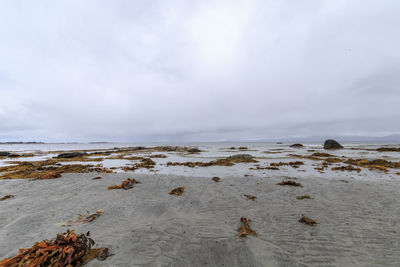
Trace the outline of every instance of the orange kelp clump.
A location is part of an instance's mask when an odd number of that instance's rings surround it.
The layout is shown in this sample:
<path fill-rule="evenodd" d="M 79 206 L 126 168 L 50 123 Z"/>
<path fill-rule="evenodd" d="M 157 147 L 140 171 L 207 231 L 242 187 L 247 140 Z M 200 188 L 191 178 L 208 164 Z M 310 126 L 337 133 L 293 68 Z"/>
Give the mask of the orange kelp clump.
<path fill-rule="evenodd" d="M 185 187 L 179 187 L 177 188 L 176 188 L 170 191 L 169 194 L 172 195 L 183 196 Z"/>
<path fill-rule="evenodd" d="M 140 183 L 140 182 L 133 179 L 128 178 L 128 179 L 124 181 L 119 185 L 108 186 L 108 190 L 117 189 L 122 189 L 126 190 L 131 189 L 133 188 L 135 184 Z"/>
<path fill-rule="evenodd" d="M 240 220 L 243 225 L 242 225 L 237 229 L 238 233 L 238 234 L 235 235 L 239 237 L 244 237 L 250 234 L 256 237 L 257 237 L 257 234 L 255 230 L 251 229 L 249 225 L 251 222 L 251 220 L 249 220 L 245 217 L 241 217 L 241 219 Z"/>
<path fill-rule="evenodd" d="M 105 260 L 108 250 L 107 248 L 95 249 L 90 248 L 96 243 L 92 239 L 83 234 L 78 235 L 72 230 L 62 234 L 58 234 L 56 240 L 44 240 L 34 244 L 31 248 L 23 249 L 19 249 L 19 253 L 12 257 L 1 260 L 0 265 L 2 267 L 25 267 L 48 266 L 57 267 L 66 266 L 64 267 L 80 266 L 86 262 L 97 257 Z"/>

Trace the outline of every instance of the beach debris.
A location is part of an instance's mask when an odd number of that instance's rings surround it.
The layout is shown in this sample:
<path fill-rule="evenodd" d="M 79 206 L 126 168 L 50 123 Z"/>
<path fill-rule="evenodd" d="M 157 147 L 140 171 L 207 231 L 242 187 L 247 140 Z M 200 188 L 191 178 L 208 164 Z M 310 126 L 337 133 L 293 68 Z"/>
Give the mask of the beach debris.
<path fill-rule="evenodd" d="M 314 226 L 312 225 L 319 224 L 316 221 L 302 214 L 301 216 L 302 216 L 299 220 L 299 222 L 304 224 Z"/>
<path fill-rule="evenodd" d="M 302 186 L 301 184 L 294 181 L 289 180 L 285 180 L 279 183 L 276 184 L 278 185 L 282 185 L 280 186 L 286 185 L 299 187 L 303 187 Z"/>
<path fill-rule="evenodd" d="M 122 189 L 126 190 L 134 188 L 134 185 L 140 182 L 132 178 L 133 179 L 129 178 L 125 180 L 119 185 L 116 185 L 108 186 L 108 190 L 118 189 Z"/>
<path fill-rule="evenodd" d="M 184 195 L 184 191 L 185 187 L 179 187 L 177 188 L 176 188 L 170 191 L 169 194 L 171 195 L 182 196 Z"/>
<path fill-rule="evenodd" d="M 338 141 L 331 139 L 329 139 L 324 142 L 324 149 L 342 149 L 343 147 L 342 145 L 337 142 Z"/>
<path fill-rule="evenodd" d="M 93 178 L 91 179 L 93 180 L 102 179 L 102 177 L 98 176 Z"/>
<path fill-rule="evenodd" d="M 62 176 L 60 173 L 56 172 L 50 172 L 46 174 L 41 177 L 41 179 L 53 179 L 58 178 Z"/>
<path fill-rule="evenodd" d="M 220 182 L 221 179 L 218 177 L 214 177 L 211 179 L 215 182 Z"/>
<path fill-rule="evenodd" d="M 304 146 L 302 144 L 298 143 L 290 145 L 290 147 L 295 148 L 301 148 Z"/>
<path fill-rule="evenodd" d="M 348 165 L 346 166 L 332 167 L 331 170 L 336 171 L 357 171 L 358 173 L 361 172 L 361 168 L 355 167 L 351 166 L 353 165 Z"/>
<path fill-rule="evenodd" d="M 246 200 L 253 200 L 253 201 L 258 197 L 251 195 L 249 195 L 245 194 L 244 196 L 248 199 Z"/>
<path fill-rule="evenodd" d="M 251 229 L 249 224 L 251 223 L 251 220 L 246 218 L 247 217 L 241 217 L 241 219 L 240 220 L 243 225 L 242 225 L 237 229 L 238 233 L 237 232 L 236 236 L 241 237 L 245 237 L 250 234 L 250 235 L 254 235 L 252 236 L 257 237 L 257 234 L 255 230 Z"/>
<path fill-rule="evenodd" d="M 1 260 L 0 265 L 2 267 L 12 267 L 23 266 L 27 267 L 44 266 L 66 266 L 64 267 L 80 266 L 97 257 L 100 260 L 105 260 L 108 255 L 108 248 L 91 248 L 95 243 L 92 239 L 83 234 L 75 234 L 74 230 L 67 230 L 67 233 L 58 234 L 55 240 L 45 240 L 35 243 L 31 248 L 19 249 L 19 253 L 12 257 Z"/>
<path fill-rule="evenodd" d="M 14 198 L 14 195 L 5 195 L 5 196 L 0 198 L 0 201 L 3 201 L 10 198 Z"/>
<path fill-rule="evenodd" d="M 311 199 L 312 198 L 308 195 L 304 195 L 300 196 L 295 197 L 299 200 L 307 199 Z"/>
<path fill-rule="evenodd" d="M 59 225 L 64 227 L 68 227 L 76 225 L 88 223 L 94 220 L 103 214 L 104 211 L 101 208 L 94 213 L 92 214 L 91 215 L 89 211 L 85 211 L 87 212 L 83 214 L 78 214 L 78 218 L 74 221 L 73 220 L 69 220 L 65 222 L 61 223 L 59 223 Z"/>
<path fill-rule="evenodd" d="M 345 180 L 341 179 L 343 180 L 339 180 L 344 183 L 349 183 L 347 182 L 349 181 Z"/>

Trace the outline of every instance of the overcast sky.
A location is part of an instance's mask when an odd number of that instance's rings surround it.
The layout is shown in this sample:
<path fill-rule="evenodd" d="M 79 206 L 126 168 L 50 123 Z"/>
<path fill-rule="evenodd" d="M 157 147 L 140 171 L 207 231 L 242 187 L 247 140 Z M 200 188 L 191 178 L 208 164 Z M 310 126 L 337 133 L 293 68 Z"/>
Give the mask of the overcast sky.
<path fill-rule="evenodd" d="M 23 140 L 54 141 L 211 141 L 263 139 L 275 137 L 321 135 L 384 135 L 400 132 L 400 0 L 308 0 L 178 1 L 86 1 L 78 0 L 54 1 L 0 0 L 0 141 Z"/>

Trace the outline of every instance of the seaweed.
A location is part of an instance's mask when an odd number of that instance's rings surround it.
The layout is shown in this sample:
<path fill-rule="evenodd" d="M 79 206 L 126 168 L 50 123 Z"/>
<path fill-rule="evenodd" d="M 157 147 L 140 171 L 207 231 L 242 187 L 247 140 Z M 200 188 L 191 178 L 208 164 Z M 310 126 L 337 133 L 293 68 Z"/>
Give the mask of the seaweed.
<path fill-rule="evenodd" d="M 307 199 L 311 199 L 312 198 L 308 195 L 304 195 L 300 196 L 295 197 L 299 200 Z"/>
<path fill-rule="evenodd" d="M 237 229 L 238 233 L 237 232 L 236 236 L 241 237 L 245 237 L 250 234 L 250 235 L 254 235 L 252 236 L 257 237 L 257 234 L 255 230 L 251 229 L 249 223 L 250 225 L 251 221 L 249 218 L 249 220 L 245 217 L 241 217 L 241 219 L 240 220 L 243 225 L 242 225 Z"/>
<path fill-rule="evenodd" d="M 134 185 L 141 182 L 129 178 L 125 180 L 119 185 L 116 185 L 108 186 L 108 190 L 118 189 L 122 189 L 126 190 L 134 188 Z"/>
<path fill-rule="evenodd" d="M 102 215 L 103 211 L 101 208 L 91 215 L 89 211 L 88 212 L 87 210 L 85 214 L 78 214 L 78 218 L 75 221 L 69 220 L 58 225 L 65 227 L 69 227 L 75 225 L 88 223 L 94 220 L 100 216 Z"/>
<path fill-rule="evenodd" d="M 299 222 L 304 224 L 307 225 L 314 226 L 312 225 L 319 224 L 316 221 L 302 214 L 301 216 L 302 216 L 299 220 Z"/>
<path fill-rule="evenodd" d="M 3 201 L 10 198 L 14 198 L 14 195 L 5 195 L 5 196 L 0 198 L 0 201 Z"/>
<path fill-rule="evenodd" d="M 171 195 L 182 196 L 184 195 L 184 191 L 185 187 L 179 187 L 177 188 L 176 188 L 170 191 L 169 194 Z"/>
<path fill-rule="evenodd" d="M 24 266 L 28 267 L 41 266 L 46 266 L 59 267 L 63 266 L 68 267 L 77 266 L 81 266 L 87 262 L 97 257 L 100 260 L 105 260 L 108 255 L 108 248 L 101 248 L 93 249 L 92 246 L 96 243 L 90 238 L 83 234 L 78 235 L 72 230 L 67 230 L 67 233 L 58 234 L 55 240 L 45 240 L 35 243 L 31 248 L 19 249 L 19 253 L 12 257 L 1 260 L 0 265 L 2 267 L 11 267 Z"/>
<path fill-rule="evenodd" d="M 211 179 L 215 182 L 220 182 L 221 179 L 218 177 L 214 177 Z"/>
<path fill-rule="evenodd" d="M 361 172 L 361 168 L 355 167 L 351 166 L 353 165 L 348 165 L 346 166 L 332 167 L 331 170 L 336 171 L 357 171 L 358 173 Z"/>
<path fill-rule="evenodd" d="M 278 185 L 282 185 L 280 186 L 286 185 L 291 186 L 302 187 L 302 185 L 301 184 L 294 181 L 284 181 L 286 180 L 283 181 L 279 183 L 276 184 Z"/>
<path fill-rule="evenodd" d="M 93 180 L 102 179 L 102 177 L 98 176 L 93 178 L 91 179 Z"/>
<path fill-rule="evenodd" d="M 290 166 L 294 168 L 298 168 L 300 165 L 304 165 L 304 162 L 300 161 L 295 161 L 291 162 L 284 162 L 274 163 L 270 163 L 270 166 L 274 167 L 283 166 Z"/>
<path fill-rule="evenodd" d="M 248 199 L 246 200 L 253 200 L 253 201 L 258 197 L 251 195 L 249 195 L 245 194 L 244 196 Z"/>
<path fill-rule="evenodd" d="M 197 167 L 221 166 L 232 166 L 236 164 L 234 163 L 247 163 L 256 162 L 258 161 L 254 160 L 252 156 L 245 154 L 241 154 L 232 156 L 226 158 L 218 159 L 208 162 L 168 162 L 167 164 L 168 168 L 170 166 L 184 166 L 192 168 Z"/>

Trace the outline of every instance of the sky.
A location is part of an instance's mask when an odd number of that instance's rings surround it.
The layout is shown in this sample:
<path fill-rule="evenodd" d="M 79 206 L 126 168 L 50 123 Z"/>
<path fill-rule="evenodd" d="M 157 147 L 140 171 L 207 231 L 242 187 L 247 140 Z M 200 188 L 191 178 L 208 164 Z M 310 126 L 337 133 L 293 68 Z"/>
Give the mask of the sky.
<path fill-rule="evenodd" d="M 400 0 L 234 0 L 230 1 L 192 0 L 151 1 L 121 0 L 79 0 L 39 1 L 0 0 L 0 141 L 42 141 L 51 142 L 74 141 L 210 141 L 259 140 L 271 138 L 305 136 L 336 136 L 345 135 L 380 136 L 400 133 Z"/>

